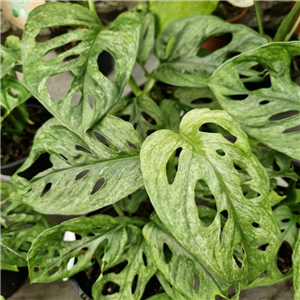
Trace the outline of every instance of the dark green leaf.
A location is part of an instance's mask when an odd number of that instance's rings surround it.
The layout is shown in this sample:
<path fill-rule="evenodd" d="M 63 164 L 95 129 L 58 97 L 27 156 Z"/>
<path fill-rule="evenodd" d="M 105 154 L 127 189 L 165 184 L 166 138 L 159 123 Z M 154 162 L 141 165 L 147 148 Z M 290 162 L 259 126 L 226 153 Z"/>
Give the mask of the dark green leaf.
<path fill-rule="evenodd" d="M 161 63 L 155 73 L 155 78 L 163 82 L 177 86 L 202 88 L 207 86 L 206 82 L 209 77 L 224 61 L 228 59 L 231 55 L 241 53 L 262 45 L 267 42 L 264 38 L 260 37 L 258 33 L 247 27 L 239 24 L 230 24 L 214 16 L 196 15 L 173 22 L 159 35 L 156 44 L 156 52 Z M 224 33 L 228 33 L 232 35 L 232 39 L 229 44 L 205 56 L 200 53 L 201 45 L 207 40 L 213 37 L 226 34 Z M 174 40 L 172 50 L 168 49 L 170 40 Z"/>
<path fill-rule="evenodd" d="M 300 158 L 299 144 L 300 134 L 299 126 L 300 126 L 299 110 L 300 100 L 300 88 L 297 84 L 292 82 L 290 76 L 290 67 L 291 61 L 294 56 L 300 55 L 300 42 L 290 42 L 288 43 L 275 43 L 266 45 L 238 56 L 223 64 L 213 75 L 209 80 L 209 84 L 223 109 L 227 111 L 241 126 L 245 130 L 248 135 L 266 145 L 293 158 Z M 249 90 L 242 82 L 251 81 L 251 78 L 244 79 L 239 77 L 239 66 L 246 62 L 260 65 L 265 69 L 270 76 L 271 86 L 267 88 L 255 87 L 259 89 Z M 234 98 L 240 96 L 244 99 L 234 100 Z"/>
<path fill-rule="evenodd" d="M 13 178 L 19 189 L 24 191 L 24 201 L 39 211 L 44 213 L 75 214 L 80 214 L 89 212 L 113 203 L 132 193 L 143 185 L 140 164 L 139 152 L 142 142 L 141 138 L 129 123 L 113 116 L 108 115 L 86 132 L 83 139 L 53 119 L 44 124 L 37 134 L 29 157 Z M 50 154 L 50 160 L 54 166 L 37 175 L 29 181 L 19 176 L 20 173 L 30 168 L 40 155 L 47 152 Z"/>
<path fill-rule="evenodd" d="M 32 11 L 27 20 L 22 41 L 22 53 L 23 57 L 25 82 L 35 97 L 61 122 L 71 130 L 83 136 L 86 130 L 90 128 L 110 110 L 120 97 L 127 82 L 138 52 L 138 47 L 140 36 L 141 20 L 145 13 L 146 8 L 145 4 L 141 4 L 133 11 L 129 11 L 122 14 L 105 28 L 101 25 L 96 15 L 83 6 L 67 3 L 56 2 L 43 5 Z M 47 78 L 65 72 L 72 72 L 74 77 L 68 91 L 59 101 L 54 102 L 47 89 L 46 82 Z M 115 60 L 114 81 L 111 81 L 98 70 L 97 60 L 98 56 L 103 50 L 109 52 Z M 37 43 L 35 39 L 41 29 L 56 26 L 71 26 L 77 29 L 42 43 Z M 49 61 L 43 61 L 44 56 L 49 52 L 71 42 L 79 42 L 76 46 L 62 53 Z M 71 107 L 71 100 L 75 93 L 80 93 L 80 100 L 76 105 Z M 71 60 L 64 59 L 71 56 Z"/>
<path fill-rule="evenodd" d="M 178 242 L 194 256 L 209 270 L 231 283 L 244 282 L 250 283 L 264 271 L 275 255 L 279 242 L 279 234 L 276 221 L 273 216 L 268 202 L 269 190 L 269 181 L 264 169 L 251 151 L 246 134 L 241 129 L 237 123 L 224 111 L 211 111 L 207 109 L 196 109 L 187 113 L 182 120 L 179 134 L 166 130 L 157 131 L 147 138 L 142 147 L 141 156 L 141 163 L 145 187 L 153 205 L 159 217 Z M 217 214 L 212 224 L 207 227 L 199 221 L 195 200 L 195 187 L 198 180 L 204 181 L 216 200 Z M 173 183 L 169 183 L 166 172 L 166 167 L 169 159 L 173 154 L 175 150 L 182 148 L 179 158 L 178 170 Z M 220 133 L 202 132 L 202 126 L 207 123 L 213 123 L 228 131 L 227 139 Z M 247 173 L 250 180 L 242 182 L 239 172 L 235 169 L 235 164 Z M 237 248 L 242 249 L 245 256 L 237 263 L 234 256 Z M 222 226 L 221 220 L 222 213 L 227 217 L 226 225 Z M 243 195 L 243 187 L 248 187 L 249 192 Z M 259 229 L 253 226 L 254 221 L 259 224 Z M 261 250 L 262 245 L 267 245 L 265 251 Z M 244 267 L 239 269 L 239 263 Z"/>
<path fill-rule="evenodd" d="M 145 189 L 139 189 L 139 190 L 133 193 L 127 197 L 119 201 L 118 204 L 122 211 L 125 211 L 131 214 L 135 213 L 139 206 L 142 202 L 148 199 L 148 195 Z"/>

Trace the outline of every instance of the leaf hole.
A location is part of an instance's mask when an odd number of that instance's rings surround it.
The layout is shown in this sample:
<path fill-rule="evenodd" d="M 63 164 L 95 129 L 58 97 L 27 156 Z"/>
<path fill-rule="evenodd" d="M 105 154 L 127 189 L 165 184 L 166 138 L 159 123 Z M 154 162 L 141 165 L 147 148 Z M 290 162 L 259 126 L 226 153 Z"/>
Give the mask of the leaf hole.
<path fill-rule="evenodd" d="M 260 225 L 258 223 L 254 222 L 253 221 L 252 225 L 254 228 L 258 228 Z"/>
<path fill-rule="evenodd" d="M 156 131 L 154 130 L 148 130 L 146 133 L 147 136 L 149 136 Z M 136 129 L 136 128 L 137 127 L 133 128 Z"/>
<path fill-rule="evenodd" d="M 48 91 L 49 94 L 53 102 L 56 102 L 63 98 L 67 94 L 70 89 L 74 76 L 72 72 L 70 71 L 67 71 L 51 76 L 46 79 L 46 84 Z M 60 82 L 63 82 L 63 85 L 59 85 Z"/>
<path fill-rule="evenodd" d="M 200 285 L 200 281 L 198 276 L 196 275 L 194 275 L 194 288 L 195 292 L 198 292 Z"/>
<path fill-rule="evenodd" d="M 82 95 L 82 93 L 80 92 L 75 92 L 72 96 L 71 102 L 70 103 L 70 107 L 72 107 L 72 108 L 78 105 L 81 99 Z"/>
<path fill-rule="evenodd" d="M 145 267 L 147 267 L 147 260 L 146 256 L 144 252 L 142 252 L 142 256 L 143 262 Z"/>
<path fill-rule="evenodd" d="M 245 100 L 248 96 L 248 94 L 240 94 L 236 95 L 231 95 L 229 96 L 232 100 L 239 101 Z"/>
<path fill-rule="evenodd" d="M 93 237 L 96 235 L 93 233 L 89 233 L 88 236 Z"/>
<path fill-rule="evenodd" d="M 134 279 L 133 279 L 131 287 L 131 291 L 132 295 L 135 293 L 138 282 L 138 275 L 135 275 Z"/>
<path fill-rule="evenodd" d="M 153 125 L 157 125 L 157 123 L 154 118 L 153 118 L 145 112 L 141 112 L 141 114 L 146 121 L 150 124 Z"/>
<path fill-rule="evenodd" d="M 163 245 L 163 250 L 165 262 L 167 264 L 169 264 L 172 259 L 173 255 L 173 253 L 169 247 L 165 242 Z"/>
<path fill-rule="evenodd" d="M 40 266 L 36 266 L 35 268 L 34 266 L 34 272 L 36 273 L 40 271 Z"/>
<path fill-rule="evenodd" d="M 291 219 L 287 218 L 280 221 L 283 223 L 287 223 L 291 221 Z"/>
<path fill-rule="evenodd" d="M 88 103 L 91 109 L 92 108 L 94 107 L 94 102 L 92 97 L 89 93 L 87 96 Z"/>
<path fill-rule="evenodd" d="M 253 199 L 259 197 L 261 194 L 256 191 L 252 189 L 247 185 L 245 184 L 246 185 L 241 185 L 242 191 L 243 189 L 243 194 L 245 198 L 251 200 L 249 199 Z"/>
<path fill-rule="evenodd" d="M 228 212 L 227 210 L 223 210 L 220 214 L 227 220 L 228 220 L 228 215 L 229 217 Z"/>
<path fill-rule="evenodd" d="M 106 138 L 101 134 L 99 132 L 93 131 L 94 137 L 106 147 L 112 150 L 116 150 L 117 152 L 117 147 L 109 140 Z"/>
<path fill-rule="evenodd" d="M 15 89 L 11 88 L 8 88 L 7 91 L 8 94 L 12 97 L 16 99 L 18 98 L 18 93 Z"/>
<path fill-rule="evenodd" d="M 106 51 L 102 51 L 98 56 L 97 60 L 98 68 L 99 72 L 103 74 L 104 76 L 108 76 L 109 79 L 114 82 L 115 81 L 115 77 L 114 70 L 115 62 L 114 58 L 110 53 Z"/>
<path fill-rule="evenodd" d="M 97 192 L 104 186 L 105 182 L 105 178 L 101 177 L 103 178 L 98 179 L 94 186 L 92 191 L 91 194 L 92 195 L 93 195 Z"/>
<path fill-rule="evenodd" d="M 68 158 L 63 155 L 64 154 L 59 154 L 64 160 L 68 161 Z"/>
<path fill-rule="evenodd" d="M 265 105 L 271 102 L 267 100 L 262 100 L 264 101 L 259 102 L 259 105 Z"/>
<path fill-rule="evenodd" d="M 52 186 L 52 183 L 47 183 L 42 192 L 40 196 L 41 197 L 42 197 L 47 193 L 49 192 Z"/>
<path fill-rule="evenodd" d="M 59 257 L 60 255 L 59 251 L 55 249 L 53 255 L 55 257 Z"/>
<path fill-rule="evenodd" d="M 118 274 L 119 274 L 125 269 L 128 264 L 128 260 L 124 261 L 108 269 L 103 272 L 103 275 L 106 275 L 113 272 L 113 273 Z"/>
<path fill-rule="evenodd" d="M 230 286 L 228 289 L 228 298 L 231 299 L 236 295 L 235 287 L 234 286 Z"/>
<path fill-rule="evenodd" d="M 48 275 L 51 276 L 55 274 L 59 269 L 59 267 L 54 267 L 53 269 L 49 271 Z"/>
<path fill-rule="evenodd" d="M 221 149 L 217 149 L 216 151 L 219 156 L 224 156 L 227 154 Z"/>
<path fill-rule="evenodd" d="M 266 276 L 266 271 L 265 271 L 261 274 L 260 274 L 259 278 L 262 278 Z"/>
<path fill-rule="evenodd" d="M 283 134 L 291 133 L 295 132 L 299 132 L 300 130 L 300 125 L 297 125 L 297 126 L 290 128 L 287 129 L 283 131 Z"/>
<path fill-rule="evenodd" d="M 131 116 L 129 115 L 124 115 L 120 116 L 121 119 L 125 121 L 128 121 L 129 123 Z"/>
<path fill-rule="evenodd" d="M 204 57 L 208 55 L 210 54 L 205 52 L 201 49 L 201 48 L 205 49 L 209 51 L 214 51 L 224 47 L 228 45 L 232 40 L 232 34 L 230 33 L 224 33 L 226 34 L 221 34 L 211 35 L 204 40 L 201 44 L 200 48 L 197 54 L 198 57 Z"/>
<path fill-rule="evenodd" d="M 296 222 L 296 228 L 299 229 L 300 229 L 300 223 L 298 222 Z"/>
<path fill-rule="evenodd" d="M 132 143 L 128 141 L 126 141 L 129 147 L 135 150 L 137 150 L 137 147 Z"/>
<path fill-rule="evenodd" d="M 234 249 L 233 254 L 233 258 L 235 262 L 239 269 L 241 269 L 243 267 L 243 263 L 245 254 L 245 252 L 243 248 L 240 244 L 237 244 Z"/>
<path fill-rule="evenodd" d="M 175 168 L 174 167 L 174 163 L 175 157 L 178 157 L 178 165 L 179 163 L 180 155 L 182 151 L 182 147 L 179 147 L 171 154 L 169 159 L 166 165 L 166 173 L 167 179 L 169 184 L 173 184 L 173 183 L 175 180 L 178 170 Z"/>
<path fill-rule="evenodd" d="M 75 149 L 79 151 L 81 151 L 85 153 L 93 155 L 93 153 L 91 151 L 84 147 L 79 145 L 75 145 Z"/>
<path fill-rule="evenodd" d="M 210 98 L 199 98 L 197 99 L 196 99 L 192 101 L 191 100 L 191 104 L 207 104 L 212 102 L 212 99 Z"/>
<path fill-rule="evenodd" d="M 75 181 L 76 180 L 78 180 L 83 178 L 91 171 L 89 170 L 85 170 L 83 171 L 76 175 Z"/>
<path fill-rule="evenodd" d="M 103 287 L 102 291 L 102 295 L 111 295 L 119 292 L 120 290 L 120 286 L 117 284 L 111 281 L 107 282 L 106 282 Z"/>
<path fill-rule="evenodd" d="M 266 244 L 263 244 L 257 248 L 259 250 L 265 252 L 266 251 L 268 246 L 269 246 L 269 243 L 264 243 Z"/>
<path fill-rule="evenodd" d="M 293 248 L 291 246 L 287 241 L 284 241 L 281 245 L 278 252 L 277 257 L 277 266 L 279 270 L 282 274 L 287 274 L 291 269 L 293 264 L 292 263 Z"/>
<path fill-rule="evenodd" d="M 218 125 L 214 123 L 207 122 L 207 123 L 202 124 L 199 129 L 200 132 L 215 134 L 216 136 L 221 134 L 225 139 L 234 144 L 236 142 L 237 138 L 237 137 L 233 135 L 221 126 Z"/>
<path fill-rule="evenodd" d="M 299 115 L 300 110 L 291 110 L 289 111 L 288 111 L 280 113 L 273 115 L 269 118 L 269 121 L 277 121 L 292 117 L 292 116 Z"/>
<path fill-rule="evenodd" d="M 227 53 L 226 58 L 229 59 L 230 59 L 236 56 L 241 54 L 241 52 L 235 51 L 231 51 Z"/>

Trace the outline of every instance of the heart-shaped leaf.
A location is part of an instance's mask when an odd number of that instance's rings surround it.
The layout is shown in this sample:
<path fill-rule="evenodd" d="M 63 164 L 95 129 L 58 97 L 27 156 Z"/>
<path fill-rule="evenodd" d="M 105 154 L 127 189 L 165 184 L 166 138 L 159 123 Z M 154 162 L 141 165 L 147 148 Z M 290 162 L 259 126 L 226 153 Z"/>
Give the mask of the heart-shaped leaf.
<path fill-rule="evenodd" d="M 225 61 L 232 56 L 260 46 L 267 42 L 264 38 L 260 37 L 257 32 L 241 24 L 230 24 L 214 16 L 200 15 L 195 15 L 178 20 L 172 23 L 162 31 L 157 40 L 156 45 L 156 53 L 161 63 L 155 74 L 155 78 L 163 82 L 177 86 L 188 87 L 196 87 L 198 88 L 207 87 L 206 81 L 213 72 Z M 225 46 L 211 53 L 210 52 L 203 54 L 200 46 L 206 41 L 213 37 L 220 36 L 225 34 L 230 34 L 224 39 L 232 38 L 230 42 Z"/>
<path fill-rule="evenodd" d="M 139 150 L 143 141 L 130 124 L 116 117 L 108 115 L 86 132 L 83 139 L 53 119 L 44 124 L 37 134 L 29 157 L 13 178 L 19 189 L 25 191 L 24 201 L 39 211 L 50 214 L 54 211 L 59 214 L 80 214 L 89 212 L 113 203 L 132 193 L 143 185 L 140 165 Z M 34 163 L 42 153 L 49 153 L 52 167 L 37 175 L 29 181 L 21 177 Z"/>
<path fill-rule="evenodd" d="M 266 270 L 262 272 L 261 276 L 257 279 L 250 285 L 248 287 L 266 286 L 271 285 L 284 280 L 289 277 L 293 276 L 293 271 L 296 266 L 296 273 L 297 271 L 297 264 L 293 261 L 298 259 L 299 255 L 299 250 L 297 253 L 297 248 L 296 246 L 298 235 L 300 220 L 299 215 L 293 213 L 287 205 L 279 205 L 273 212 L 278 224 L 281 231 L 281 245 L 279 249 L 278 253 L 273 260 Z"/>
<path fill-rule="evenodd" d="M 173 288 L 180 292 L 184 299 L 200 299 L 214 299 L 217 294 L 226 297 L 228 288 L 230 285 L 208 270 L 207 269 L 198 258 L 193 255 L 177 241 L 172 236 L 163 225 L 157 225 L 160 223 L 158 220 L 157 224 L 153 222 L 147 224 L 143 229 L 143 233 L 150 247 L 156 264 L 158 268 L 169 282 Z"/>
<path fill-rule="evenodd" d="M 1 270 L 7 270 L 18 271 L 17 267 L 23 267 L 27 266 L 27 253 L 34 239 L 42 232 L 46 229 L 54 225 L 54 224 L 45 217 L 37 213 L 28 206 L 17 200 L 11 201 L 9 199 L 1 202 L 1 244 Z"/>
<path fill-rule="evenodd" d="M 148 247 L 142 236 L 142 231 L 138 228 L 129 224 L 129 218 L 120 218 L 118 220 L 106 215 L 97 215 L 90 217 L 73 219 L 65 222 L 49 230 L 44 231 L 34 242 L 28 255 L 29 267 L 29 274 L 32 282 L 46 282 L 53 281 L 72 276 L 82 270 L 86 270 L 95 264 L 95 258 L 99 264 L 101 274 L 93 287 L 92 291 L 94 299 L 124 299 L 133 300 L 140 299 L 148 281 L 156 271 L 156 267 L 151 258 Z M 74 232 L 78 239 L 74 241 L 64 241 L 63 236 L 66 231 Z M 111 291 L 111 295 L 105 294 L 108 292 L 106 287 L 109 283 L 119 287 L 119 291 Z M 68 262 L 75 257 L 75 263 L 72 268 L 68 267 Z"/>
<path fill-rule="evenodd" d="M 187 113 L 182 120 L 179 134 L 166 130 L 160 130 L 149 136 L 143 144 L 141 154 L 141 164 L 145 187 L 153 205 L 160 219 L 178 242 L 202 263 L 209 270 L 231 283 L 242 282 L 250 283 L 264 271 L 275 255 L 279 242 L 279 234 L 276 221 L 273 216 L 268 202 L 269 190 L 269 181 L 264 169 L 251 151 L 246 134 L 241 129 L 237 123 L 224 111 L 211 111 L 207 109 L 196 109 Z M 205 183 L 216 200 L 217 213 L 213 222 L 207 227 L 199 221 L 195 200 L 195 188 L 198 181 Z M 180 149 L 178 168 L 173 184 L 170 182 L 166 171 L 169 159 Z M 202 132 L 205 123 L 212 123 L 221 127 L 228 132 L 227 139 L 220 133 Z M 248 175 L 250 180 L 243 182 L 235 165 L 244 170 Z M 222 215 L 227 219 L 226 224 L 222 227 L 221 220 Z M 243 254 L 239 259 L 235 254 L 238 249 Z M 248 192 L 244 195 L 243 190 L 247 186 Z M 260 224 L 257 228 L 254 223 Z"/>
<path fill-rule="evenodd" d="M 103 28 L 96 15 L 84 7 L 76 4 L 55 2 L 43 5 L 38 7 L 30 13 L 25 26 L 22 42 L 22 52 L 24 64 L 24 80 L 32 93 L 55 117 L 71 130 L 83 136 L 85 131 L 91 127 L 108 112 L 119 99 L 128 80 L 137 55 L 140 36 L 141 20 L 145 13 L 146 8 L 145 4 L 141 4 L 133 10 L 124 13 L 106 27 Z M 72 72 L 74 77 L 66 94 L 57 102 L 53 101 L 47 89 L 46 82 L 47 78 L 65 72 Z M 97 59 L 102 50 L 109 52 L 115 60 L 114 81 L 111 81 L 98 70 Z M 74 30 L 45 42 L 38 43 L 35 39 L 41 29 L 57 26 L 70 26 L 74 26 Z M 76 46 L 62 53 L 56 57 L 48 61 L 43 60 L 47 53 L 72 42 L 79 42 Z M 79 102 L 71 106 L 71 101 L 74 94 L 80 94 Z M 69 57 L 72 60 L 64 60 Z"/>
<path fill-rule="evenodd" d="M 213 75 L 209 81 L 209 85 L 213 91 L 223 109 L 227 111 L 241 126 L 249 136 L 272 148 L 289 156 L 299 159 L 300 155 L 299 146 L 298 142 L 300 138 L 300 120 L 299 116 L 300 96 L 300 87 L 295 83 L 293 83 L 290 77 L 290 66 L 293 57 L 300 55 L 300 42 L 290 42 L 288 43 L 275 43 L 266 45 L 238 56 L 223 64 Z M 261 71 L 262 79 L 269 75 L 271 85 L 264 86 L 251 84 L 252 80 L 240 74 L 239 67 L 246 63 L 252 63 L 253 68 L 258 68 L 257 73 Z"/>

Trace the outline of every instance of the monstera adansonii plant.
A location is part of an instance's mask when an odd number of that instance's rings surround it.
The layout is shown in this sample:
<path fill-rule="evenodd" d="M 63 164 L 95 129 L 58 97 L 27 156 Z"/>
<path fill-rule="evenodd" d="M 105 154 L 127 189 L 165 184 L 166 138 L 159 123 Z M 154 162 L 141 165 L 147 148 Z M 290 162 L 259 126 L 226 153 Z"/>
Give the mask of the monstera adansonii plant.
<path fill-rule="evenodd" d="M 300 55 L 300 42 L 282 42 L 267 44 L 267 40 L 254 31 L 242 25 L 228 24 L 216 17 L 196 15 L 178 20 L 166 27 L 155 40 L 155 19 L 144 3 L 122 14 L 105 28 L 93 12 L 77 4 L 55 2 L 38 7 L 29 16 L 22 41 L 22 55 L 25 87 L 54 115 L 37 133 L 33 148 L 28 159 L 12 178 L 18 189 L 18 195 L 37 211 L 48 214 L 84 214 L 111 205 L 118 212 L 118 217 L 102 214 L 76 218 L 46 230 L 34 240 L 27 258 L 31 282 L 48 282 L 72 276 L 97 264 L 100 270 L 92 289 L 93 299 L 142 299 L 148 282 L 155 274 L 165 292 L 152 299 L 214 299 L 218 295 L 226 299 L 239 299 L 239 290 L 250 287 L 268 285 L 295 276 L 295 295 L 299 295 L 299 172 L 290 165 L 292 159 L 299 159 L 299 119 L 300 87 L 291 80 L 289 71 L 293 58 Z M 53 101 L 47 88 L 47 78 L 68 71 L 74 75 L 69 89 L 61 99 Z M 41 29 L 55 26 L 73 26 L 74 30 L 43 43 L 36 42 L 36 36 Z M 105 49 L 115 60 L 114 81 L 106 77 L 98 70 L 97 57 Z M 231 42 L 213 53 L 203 52 L 202 43 L 212 37 L 227 33 L 231 36 Z M 52 166 L 28 180 L 22 176 L 44 153 L 48 153 Z M 143 89 L 138 88 L 130 74 L 136 60 L 142 66 L 148 79 Z M 290 248 L 292 265 L 283 271 L 278 264 L 281 249 L 287 244 Z M 49 60 L 43 59 L 47 53 L 73 41 L 77 42 L 76 46 Z M 153 206 L 151 217 L 147 218 L 136 215 L 141 203 L 148 198 Z M 146 71 L 146 64 L 153 46 L 160 65 L 150 74 Z M 135 95 L 121 98 L 122 91 L 128 80 Z M 77 240 L 65 241 L 63 237 L 66 231 L 75 232 Z M 281 188 L 278 177 L 285 178 L 286 188 Z M 80 98 L 74 102 L 73 95 L 80 93 Z M 229 287 L 234 287 L 234 294 L 228 294 Z"/>

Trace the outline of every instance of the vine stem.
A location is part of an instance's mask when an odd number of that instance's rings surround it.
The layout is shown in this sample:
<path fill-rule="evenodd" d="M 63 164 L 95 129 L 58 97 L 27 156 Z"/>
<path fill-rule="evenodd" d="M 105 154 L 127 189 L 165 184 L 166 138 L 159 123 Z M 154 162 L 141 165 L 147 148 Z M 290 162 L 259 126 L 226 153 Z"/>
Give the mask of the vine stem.
<path fill-rule="evenodd" d="M 120 216 L 124 216 L 124 214 L 122 210 L 120 208 L 117 203 L 112 204 L 113 206 L 113 207 L 118 214 Z"/>
<path fill-rule="evenodd" d="M 96 11 L 95 5 L 95 1 L 93 0 L 88 0 L 88 4 L 90 11 L 94 13 L 97 17 L 102 27 L 103 27 L 103 25 L 101 21 L 98 17 L 98 15 Z"/>
<path fill-rule="evenodd" d="M 264 34 L 261 15 L 259 4 L 257 0 L 254 0 L 254 3 L 256 15 L 258 26 L 259 32 L 262 37 L 264 36 Z"/>
<path fill-rule="evenodd" d="M 285 41 L 289 41 L 291 37 L 300 23 L 300 15 L 299 15 L 291 30 L 287 35 L 284 40 Z"/>
<path fill-rule="evenodd" d="M 131 75 L 129 79 L 128 83 L 130 86 L 135 96 L 138 97 L 142 94 L 142 89 L 141 91 L 137 84 L 135 80 L 132 75 Z"/>

